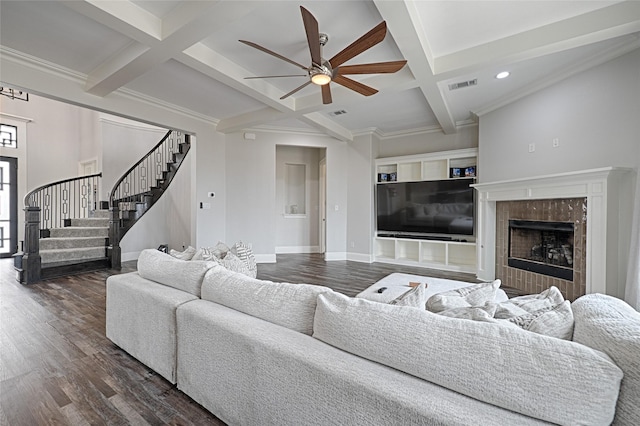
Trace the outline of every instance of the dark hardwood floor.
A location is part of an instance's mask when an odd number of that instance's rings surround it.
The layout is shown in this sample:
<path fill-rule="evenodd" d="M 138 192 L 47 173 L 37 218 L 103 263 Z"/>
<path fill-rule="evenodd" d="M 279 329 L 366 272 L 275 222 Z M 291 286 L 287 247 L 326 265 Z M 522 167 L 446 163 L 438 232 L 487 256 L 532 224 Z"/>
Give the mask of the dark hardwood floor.
<path fill-rule="evenodd" d="M 51 279 L 27 286 L 19 284 L 15 279 L 11 259 L 0 259 L 0 425 L 125 425 L 164 424 L 181 425 L 224 424 L 161 377 L 109 341 L 105 336 L 105 280 L 110 275 L 135 270 L 135 262 L 124 262 L 122 271 L 108 270 Z M 376 263 L 368 264 L 345 261 L 324 262 L 321 255 L 278 255 L 276 264 L 258 264 L 258 277 L 275 281 L 299 282 L 324 285 L 351 297 L 393 271 L 475 282 L 472 275 L 447 273 L 421 268 L 409 268 Z"/>

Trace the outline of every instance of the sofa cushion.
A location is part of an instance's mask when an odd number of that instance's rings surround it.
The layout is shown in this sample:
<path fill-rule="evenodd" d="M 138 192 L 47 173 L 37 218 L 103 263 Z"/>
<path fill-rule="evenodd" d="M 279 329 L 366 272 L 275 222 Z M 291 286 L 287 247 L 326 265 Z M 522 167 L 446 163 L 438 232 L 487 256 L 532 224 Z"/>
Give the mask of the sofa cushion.
<path fill-rule="evenodd" d="M 228 307 L 284 327 L 306 334 L 311 335 L 313 330 L 313 320 L 316 307 L 317 296 L 322 293 L 332 292 L 331 288 L 307 284 L 276 283 L 269 281 L 259 280 L 221 268 L 213 268 L 205 276 L 202 288 L 202 299 L 212 301 Z"/>
<path fill-rule="evenodd" d="M 338 293 L 327 293 L 318 296 L 313 337 L 351 353 L 389 366 L 482 401 L 553 423 L 566 424 L 608 424 L 613 420 L 622 372 L 605 354 L 585 346 L 493 323 L 443 317 L 428 311 L 371 302 L 367 300 L 347 297 Z"/>
<path fill-rule="evenodd" d="M 496 299 L 497 291 L 501 283 L 500 279 L 492 282 L 478 284 L 449 291 L 431 296 L 427 302 L 426 306 L 429 311 L 437 313 L 448 309 L 466 307 L 482 306 L 489 302 L 494 302 Z"/>
<path fill-rule="evenodd" d="M 147 249 L 142 251 L 138 259 L 137 266 L 138 272 L 143 278 L 190 293 L 200 298 L 202 282 L 205 274 L 208 270 L 217 265 L 215 262 L 199 261 L 186 261 L 177 259 L 170 255 L 154 249 Z"/>
<path fill-rule="evenodd" d="M 106 336 L 117 345 L 175 385 L 176 382 L 176 308 L 198 298 L 192 294 L 142 278 L 137 272 L 109 276 L 106 281 Z"/>
<path fill-rule="evenodd" d="M 608 354 L 624 373 L 621 385 L 617 411 L 614 424 L 627 425 L 640 425 L 640 405 L 638 397 L 640 393 L 640 313 L 623 301 L 610 296 L 599 294 L 590 294 L 578 298 L 572 305 L 575 322 L 573 337 L 574 341 L 602 351 Z"/>

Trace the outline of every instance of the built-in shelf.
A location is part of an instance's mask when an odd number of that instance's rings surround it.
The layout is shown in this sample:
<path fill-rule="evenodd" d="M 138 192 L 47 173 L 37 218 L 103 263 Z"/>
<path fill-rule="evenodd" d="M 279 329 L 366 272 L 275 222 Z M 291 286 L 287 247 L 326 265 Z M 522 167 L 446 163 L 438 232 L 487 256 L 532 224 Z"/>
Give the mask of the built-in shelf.
<path fill-rule="evenodd" d="M 397 182 L 403 182 L 427 180 L 439 180 L 458 177 L 475 177 L 477 173 L 477 149 L 465 149 L 461 150 L 448 151 L 430 154 L 395 157 L 380 159 L 376 160 L 376 182 L 380 183 Z M 460 172 L 456 177 L 452 175 L 454 169 Z"/>
<path fill-rule="evenodd" d="M 419 266 L 437 269 L 475 273 L 477 268 L 477 261 L 476 244 L 473 236 L 466 238 L 471 241 L 455 241 L 400 238 L 374 236 L 374 261 L 410 266 Z M 386 158 L 376 160 L 375 177 L 376 183 L 388 183 L 452 179 L 468 177 L 475 177 L 477 173 L 477 149 L 462 149 L 429 154 Z"/>
<path fill-rule="evenodd" d="M 375 237 L 375 261 L 386 263 L 400 264 L 408 266 L 419 266 L 445 270 L 468 272 L 476 272 L 476 243 L 470 242 L 406 239 L 385 237 Z"/>

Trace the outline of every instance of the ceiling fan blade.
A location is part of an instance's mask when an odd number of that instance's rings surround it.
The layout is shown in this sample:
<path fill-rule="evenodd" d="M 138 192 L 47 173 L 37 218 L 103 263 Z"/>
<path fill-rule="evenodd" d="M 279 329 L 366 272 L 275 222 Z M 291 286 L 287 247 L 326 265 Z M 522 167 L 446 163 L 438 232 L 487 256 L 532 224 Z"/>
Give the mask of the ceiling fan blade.
<path fill-rule="evenodd" d="M 332 98 L 331 93 L 330 86 L 331 85 L 327 84 L 321 86 L 322 92 L 322 96 L 323 104 L 331 104 L 332 102 Z"/>
<path fill-rule="evenodd" d="M 273 78 L 292 77 L 308 77 L 308 74 L 304 74 L 306 75 L 280 75 L 264 76 L 260 76 L 246 77 L 243 79 L 254 79 Z"/>
<path fill-rule="evenodd" d="M 336 71 L 338 75 L 361 74 L 394 73 L 398 71 L 406 64 L 407 60 L 402 60 L 400 61 L 396 61 L 364 64 L 341 66 Z"/>
<path fill-rule="evenodd" d="M 336 75 L 332 81 L 345 87 L 355 91 L 361 94 L 366 96 L 370 96 L 378 92 L 378 90 L 371 87 L 363 84 L 359 82 L 343 76 L 341 75 Z"/>
<path fill-rule="evenodd" d="M 312 63 L 318 65 L 322 65 L 318 23 L 316 19 L 308 10 L 301 6 L 300 7 L 301 11 L 311 56 Z"/>
<path fill-rule="evenodd" d="M 308 67 L 306 67 L 281 55 L 266 48 L 255 43 L 249 41 L 243 40 L 238 40 L 242 43 L 262 51 L 278 58 L 289 63 L 301 68 L 301 69 L 308 70 Z"/>
<path fill-rule="evenodd" d="M 310 80 L 305 83 L 291 91 L 280 98 L 282 100 L 290 96 L 308 85 L 312 83 L 311 82 Z"/>
<path fill-rule="evenodd" d="M 385 38 L 387 30 L 386 23 L 387 22 L 383 21 L 367 33 L 341 51 L 328 61 L 334 69 L 349 60 L 377 44 L 381 42 Z"/>

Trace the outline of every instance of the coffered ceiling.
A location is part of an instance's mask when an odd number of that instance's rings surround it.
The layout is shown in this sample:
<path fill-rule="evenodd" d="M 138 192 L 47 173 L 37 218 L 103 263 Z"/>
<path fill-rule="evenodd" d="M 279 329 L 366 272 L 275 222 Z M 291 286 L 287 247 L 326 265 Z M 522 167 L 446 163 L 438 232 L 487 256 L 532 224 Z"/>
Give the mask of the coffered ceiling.
<path fill-rule="evenodd" d="M 222 133 L 259 128 L 278 128 L 321 132 L 349 141 L 358 133 L 375 132 L 382 137 L 418 131 L 440 130 L 451 134 L 483 114 L 551 84 L 640 47 L 640 1 L 240 1 L 110 1 L 88 0 L 60 1 L 0 1 L 0 54 L 4 59 L 53 69 L 75 76 L 87 92 L 103 98 L 118 90 L 162 103 L 214 123 Z M 380 91 L 369 98 L 332 83 L 333 104 L 323 105 L 319 87 L 311 84 L 282 101 L 280 97 L 307 81 L 308 77 L 244 79 L 253 76 L 299 74 L 299 68 L 237 41 L 249 40 L 302 64 L 311 63 L 299 5 L 308 9 L 319 22 L 319 30 L 330 37 L 323 54 L 328 59 L 385 19 L 389 32 L 382 42 L 349 61 L 345 65 L 406 59 L 409 63 L 397 73 L 352 77 Z M 451 90 L 449 85 L 476 80 L 474 85 Z M 502 81 L 494 78 L 502 70 L 512 74 Z M 4 80 L 0 68 L 0 81 L 9 87 L 13 82 Z"/>

